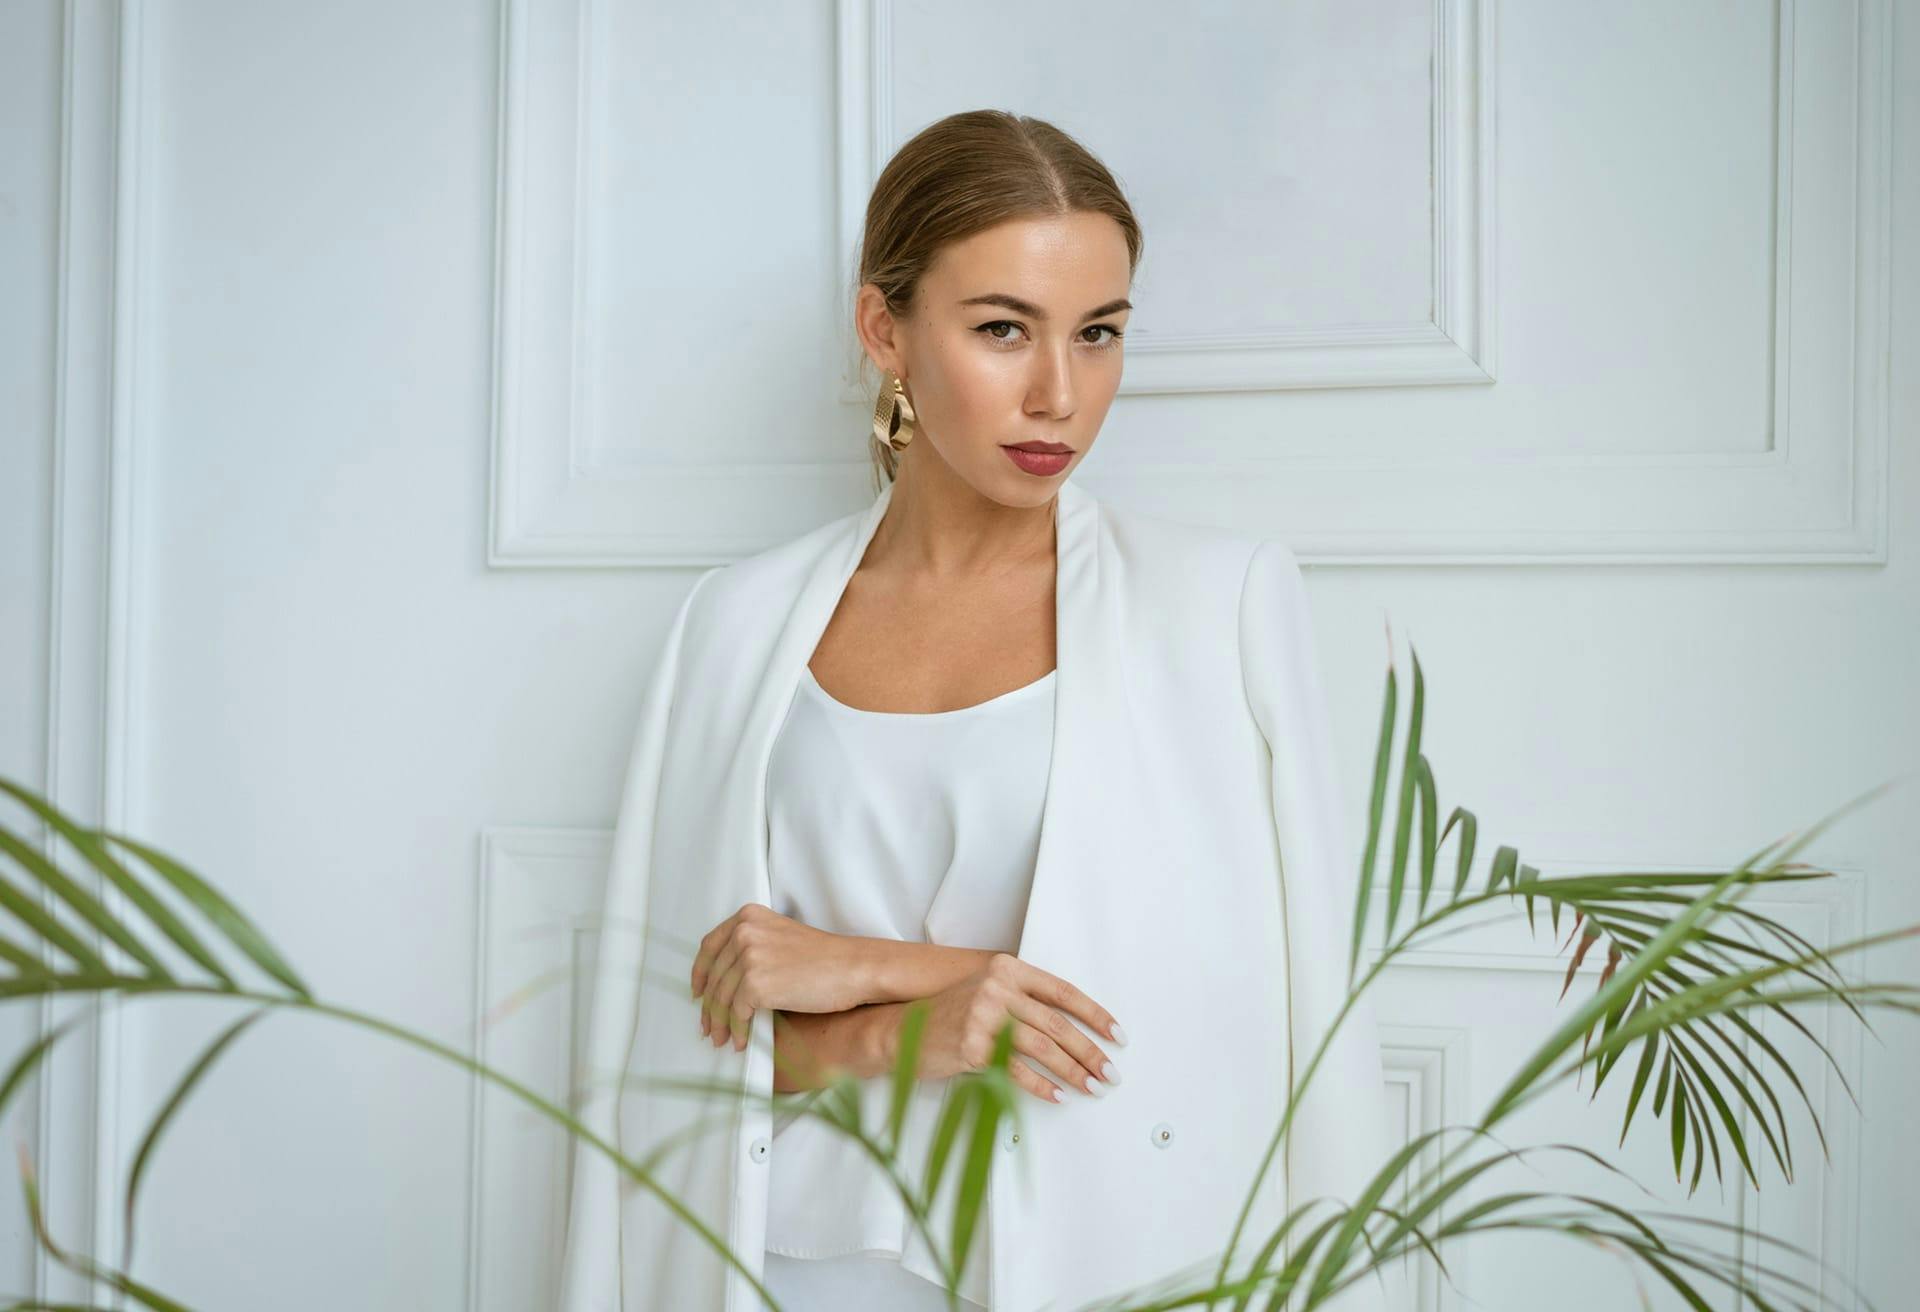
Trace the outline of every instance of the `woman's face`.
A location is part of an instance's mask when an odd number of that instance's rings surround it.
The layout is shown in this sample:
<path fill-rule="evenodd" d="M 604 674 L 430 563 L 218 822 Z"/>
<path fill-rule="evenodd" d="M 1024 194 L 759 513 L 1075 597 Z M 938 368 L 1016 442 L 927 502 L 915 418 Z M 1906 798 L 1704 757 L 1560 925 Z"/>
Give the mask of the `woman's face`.
<path fill-rule="evenodd" d="M 1048 502 L 1095 441 L 1122 378 L 1122 334 L 1128 321 L 1130 273 L 1126 241 L 1119 224 L 1104 214 L 1076 212 L 1069 215 L 1008 221 L 944 248 L 920 282 L 911 317 L 895 321 L 872 283 L 862 289 L 858 315 L 863 341 L 877 364 L 900 375 L 917 418 L 917 434 L 902 456 L 901 476 L 957 477 L 983 496 L 1007 506 L 1037 506 Z M 1013 449 L 1024 444 L 1064 448 L 1062 454 L 1029 456 Z"/>

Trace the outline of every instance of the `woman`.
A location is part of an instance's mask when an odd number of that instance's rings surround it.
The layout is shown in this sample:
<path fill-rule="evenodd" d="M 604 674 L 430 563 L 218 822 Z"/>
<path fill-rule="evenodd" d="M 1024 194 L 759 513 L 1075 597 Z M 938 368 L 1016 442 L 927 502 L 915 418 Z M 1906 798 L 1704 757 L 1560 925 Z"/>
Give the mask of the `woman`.
<path fill-rule="evenodd" d="M 982 1308 L 1069 1307 L 1186 1269 L 1206 1276 L 1252 1192 L 1242 1265 L 1288 1208 L 1322 1196 L 1351 1198 L 1388 1153 L 1377 1042 L 1364 1006 L 1341 1026 L 1272 1168 L 1260 1169 L 1287 1092 L 1345 1000 L 1347 857 L 1299 572 L 1284 544 L 1120 510 L 1068 481 L 1095 441 L 1117 389 L 1141 233 L 1112 175 L 1078 144 L 1045 122 L 985 110 L 942 119 L 904 145 L 879 177 L 868 207 L 855 320 L 864 354 L 885 373 L 874 425 L 881 492 L 867 508 L 698 579 L 675 619 L 644 705 L 614 842 L 590 1030 L 584 1122 L 632 1158 L 660 1150 L 637 1185 L 590 1149 L 577 1156 L 562 1308 L 684 1308 L 946 1308 L 938 1262 L 875 1164 L 819 1120 L 771 1116 L 764 1095 L 816 1087 L 836 1068 L 862 1077 L 863 1124 L 883 1126 L 902 1013 L 913 999 L 930 1000 L 901 1160 L 917 1172 L 951 1077 L 986 1065 L 997 1028 L 1013 1021 L 1011 1076 L 1035 1101 L 999 1138 L 986 1207 L 957 1292 Z M 762 1096 L 716 1100 L 665 1087 L 691 1077 Z M 1386 1307 L 1377 1289 L 1356 1287 L 1339 1307 Z M 946 1243 L 951 1189 L 932 1231 Z"/>

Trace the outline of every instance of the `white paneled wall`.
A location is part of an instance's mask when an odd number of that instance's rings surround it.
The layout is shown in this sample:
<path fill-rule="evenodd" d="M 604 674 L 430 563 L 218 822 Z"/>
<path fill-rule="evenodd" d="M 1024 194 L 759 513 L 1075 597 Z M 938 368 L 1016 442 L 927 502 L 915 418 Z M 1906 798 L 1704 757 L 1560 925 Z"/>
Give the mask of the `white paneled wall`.
<path fill-rule="evenodd" d="M 1919 763 L 1919 232 L 1920 24 L 1903 0 L 1352 0 L 1020 9 L 856 0 L 762 6 L 595 0 L 13 0 L 0 6 L 0 603 L 0 770 L 189 859 L 254 915 L 326 999 L 430 1033 L 564 1102 L 578 1045 L 612 814 L 646 669 L 695 571 L 791 537 L 864 501 L 869 479 L 847 306 L 866 191 L 889 154 L 919 126 L 963 107 L 1018 108 L 1075 132 L 1120 175 L 1146 230 L 1123 391 L 1080 478 L 1115 502 L 1290 539 L 1305 562 L 1355 832 L 1380 708 L 1384 622 L 1417 642 L 1430 684 L 1426 743 L 1443 795 L 1544 871 L 1721 866 Z M 162 1142 L 142 1194 L 135 1273 L 196 1307 L 537 1309 L 554 1278 L 567 1167 L 562 1140 L 518 1101 L 429 1056 L 336 1022 L 282 1017 L 250 1031 Z M 1509 1175 L 1744 1224 L 1807 1246 L 1890 1310 L 1920 1281 L 1910 1232 L 1920 1041 L 1892 1021 L 1876 1042 L 1825 1016 L 1840 1072 L 1807 1062 L 1832 1144 L 1826 1163 L 1802 1118 L 1797 1182 L 1679 1189 L 1650 1120 L 1615 1150 L 1624 1089 L 1565 1090 L 1518 1115 L 1503 1138 L 1612 1151 L 1657 1198 L 1552 1153 Z M 1531 1042 L 1563 1016 L 1559 943 L 1521 921 L 1483 926 L 1388 973 L 1379 998 L 1394 1106 L 1408 1136 L 1477 1115 Z M 69 1048 L 8 1116 L 36 1160 L 59 1239 L 111 1257 L 131 1146 L 219 1015 L 197 1004 L 142 1001 Z M 1840 875 L 1770 907 L 1819 944 L 1920 919 L 1920 800 L 1910 786 L 1825 838 L 1807 857 Z M 1415 1263 L 1420 1310 L 1637 1307 L 1633 1280 L 1604 1252 L 1502 1241 Z M 0 1208 L 0 1292 L 85 1293 L 37 1255 L 16 1190 Z M 5 1058 L 65 1013 L 0 1007 Z M 1920 949 L 1870 959 L 1870 974 L 1920 980 Z"/>
<path fill-rule="evenodd" d="M 483 837 L 474 985 L 476 992 L 474 1051 L 477 1059 L 568 1109 L 584 1092 L 570 1075 L 585 1058 L 587 1011 L 611 832 L 547 829 L 489 829 Z M 497 1085 L 475 1083 L 473 1156 L 473 1241 L 469 1249 L 474 1309 L 489 1312 L 538 1307 L 557 1281 L 572 1163 L 567 1143 L 539 1112 Z"/>

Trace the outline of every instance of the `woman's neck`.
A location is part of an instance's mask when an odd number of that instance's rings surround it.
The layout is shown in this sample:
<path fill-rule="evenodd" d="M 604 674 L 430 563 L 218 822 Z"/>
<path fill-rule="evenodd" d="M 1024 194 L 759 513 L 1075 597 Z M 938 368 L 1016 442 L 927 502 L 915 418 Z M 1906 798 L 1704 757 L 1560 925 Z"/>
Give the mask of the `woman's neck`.
<path fill-rule="evenodd" d="M 1013 507 L 991 500 L 947 470 L 932 474 L 903 459 L 881 522 L 877 527 L 866 560 L 892 570 L 940 580 L 991 576 L 1053 558 L 1056 543 L 1055 524 L 1058 495 L 1035 507 Z"/>

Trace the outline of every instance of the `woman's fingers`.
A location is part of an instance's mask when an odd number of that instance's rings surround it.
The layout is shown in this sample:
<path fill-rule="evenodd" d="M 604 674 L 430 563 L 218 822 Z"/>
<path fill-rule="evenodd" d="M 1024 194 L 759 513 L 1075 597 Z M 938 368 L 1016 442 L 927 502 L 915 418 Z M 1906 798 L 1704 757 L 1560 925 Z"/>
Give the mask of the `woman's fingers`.
<path fill-rule="evenodd" d="M 1106 1090 L 1098 1084 L 1101 1069 L 1109 1063 L 1103 1051 L 1060 1012 L 1029 995 L 1018 995 L 1010 1002 L 1010 1010 L 1022 1024 L 1016 1028 L 1015 1047 L 1038 1059 L 1062 1081 L 1091 1096 L 1102 1096 Z"/>
<path fill-rule="evenodd" d="M 1009 1059 L 1008 1071 L 1011 1078 L 1021 1087 L 1043 1100 L 1056 1103 L 1061 1100 L 1056 1086 L 1049 1080 L 1035 1071 L 1026 1063 L 1017 1058 Z"/>
<path fill-rule="evenodd" d="M 722 921 L 704 936 L 694 958 L 690 974 L 691 990 L 695 996 L 707 991 L 710 980 L 714 973 L 718 956 L 734 937 L 734 931 L 739 924 L 770 911 L 764 904 L 748 902 Z"/>
<path fill-rule="evenodd" d="M 724 1046 L 732 1037 L 729 1019 L 732 993 L 737 984 L 737 979 L 730 971 L 714 975 L 709 991 L 709 1016 L 710 1040 L 715 1047 Z"/>
<path fill-rule="evenodd" d="M 717 1048 L 731 1035 L 727 1017 L 733 994 L 739 983 L 739 964 L 742 948 L 737 934 L 731 934 L 709 966 L 706 988 L 707 1003 L 705 1009 L 709 1027 L 709 1037 Z"/>
<path fill-rule="evenodd" d="M 729 965 L 726 957 L 716 968 L 718 981 L 713 990 L 712 1026 L 715 1046 L 723 1046 L 731 1040 L 736 1049 L 744 1048 L 749 1025 L 754 1009 L 751 1003 L 739 998 L 738 993 L 745 974 L 744 967 L 739 961 L 739 954 L 734 952 Z"/>
<path fill-rule="evenodd" d="M 695 955 L 690 974 L 690 981 L 693 995 L 698 996 L 707 991 L 715 959 L 730 940 L 733 927 L 738 918 L 737 912 L 717 925 L 703 937 Z"/>
<path fill-rule="evenodd" d="M 1020 982 L 1027 992 L 1041 1001 L 1086 1023 L 1089 1028 L 1115 1041 L 1119 1041 L 1113 1033 L 1117 1023 L 1112 1015 L 1077 987 L 1066 980 L 1016 957 L 1024 968 L 1019 973 Z"/>
<path fill-rule="evenodd" d="M 698 1000 L 700 1013 L 700 1029 L 702 1035 L 714 1042 L 716 1032 L 715 1028 L 720 1014 L 717 1009 L 718 1005 L 712 991 L 718 988 L 721 979 L 715 978 L 712 990 L 702 994 Z"/>

